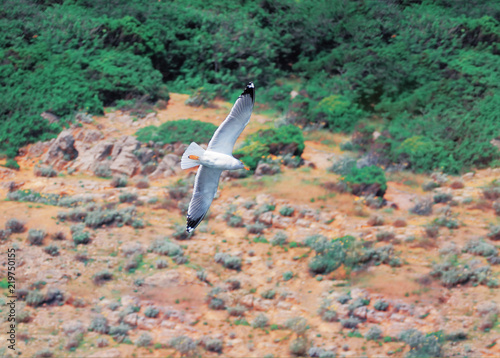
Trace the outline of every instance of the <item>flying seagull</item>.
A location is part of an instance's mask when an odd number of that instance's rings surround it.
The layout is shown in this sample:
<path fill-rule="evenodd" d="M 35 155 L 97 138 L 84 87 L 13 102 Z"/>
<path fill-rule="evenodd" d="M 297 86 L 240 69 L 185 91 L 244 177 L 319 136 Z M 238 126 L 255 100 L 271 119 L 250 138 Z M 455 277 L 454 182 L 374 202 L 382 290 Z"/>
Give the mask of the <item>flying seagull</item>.
<path fill-rule="evenodd" d="M 186 169 L 197 166 L 199 166 L 195 180 L 193 195 L 189 205 L 187 217 L 187 226 L 186 230 L 189 234 L 198 226 L 205 216 L 210 206 L 217 191 L 219 179 L 223 170 L 249 169 L 239 160 L 232 156 L 233 148 L 237 139 L 249 122 L 255 101 L 255 89 L 254 85 L 251 81 L 236 101 L 229 114 L 222 124 L 218 128 L 210 141 L 206 151 L 193 141 L 186 150 L 181 159 L 181 168 Z"/>

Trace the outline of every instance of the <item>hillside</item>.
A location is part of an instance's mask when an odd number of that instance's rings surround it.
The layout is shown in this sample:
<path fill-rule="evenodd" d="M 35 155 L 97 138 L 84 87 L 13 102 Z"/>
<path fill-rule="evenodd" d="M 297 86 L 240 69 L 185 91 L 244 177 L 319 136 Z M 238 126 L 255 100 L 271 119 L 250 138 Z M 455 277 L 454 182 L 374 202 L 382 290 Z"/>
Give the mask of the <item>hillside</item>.
<path fill-rule="evenodd" d="M 500 356 L 500 330 L 498 322 L 499 231 L 498 184 L 500 169 L 483 169 L 457 176 L 415 174 L 409 171 L 386 172 L 387 188 L 383 199 L 353 195 L 340 185 L 345 177 L 326 170 L 356 154 L 340 148 L 350 137 L 321 130 L 306 132 L 302 166 L 294 168 L 272 160 L 269 166 L 280 170 L 273 175 L 252 175 L 240 178 L 224 176 L 207 218 L 190 238 L 184 233 L 186 201 L 190 199 L 194 170 L 181 171 L 178 163 L 185 144 L 148 145 L 137 142 L 133 135 L 139 128 L 187 118 L 219 125 L 233 104 L 217 99 L 208 108 L 185 106 L 188 95 L 171 93 L 168 106 L 140 118 L 126 111 L 106 108 L 105 115 L 83 118 L 50 142 L 39 142 L 21 148 L 16 158 L 20 171 L 0 167 L 1 188 L 0 227 L 2 253 L 9 248 L 16 248 L 17 317 L 21 320 L 17 327 L 17 349 L 20 356 L 55 357 L 148 357 L 181 356 L 280 357 L 303 354 L 313 357 L 406 356 L 472 356 L 493 357 Z M 277 119 L 261 104 L 236 146 L 258 130 L 271 128 Z M 119 173 L 129 174 L 127 186 L 117 187 Z M 162 155 L 148 170 L 147 156 Z M 0 325 L 2 341 L 9 324 L 6 320 Z M 1 346 L 2 356 L 18 356 Z M 7 279 L 0 281 L 2 293 L 7 293 Z M 0 258 L 4 268 L 8 262 L 4 253 Z M 53 169 L 55 176 L 43 177 Z"/>

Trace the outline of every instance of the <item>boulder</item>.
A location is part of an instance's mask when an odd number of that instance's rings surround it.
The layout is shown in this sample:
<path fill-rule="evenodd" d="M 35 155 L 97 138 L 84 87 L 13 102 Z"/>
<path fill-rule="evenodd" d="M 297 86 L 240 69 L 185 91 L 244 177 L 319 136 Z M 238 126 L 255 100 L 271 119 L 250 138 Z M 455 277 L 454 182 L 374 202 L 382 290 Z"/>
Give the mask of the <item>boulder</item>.
<path fill-rule="evenodd" d="M 163 178 L 175 175 L 181 171 L 180 163 L 180 159 L 177 155 L 173 154 L 167 154 L 159 164 L 157 168 L 149 177 L 151 179 L 156 179 Z"/>
<path fill-rule="evenodd" d="M 56 140 L 52 142 L 46 154 L 43 156 L 42 161 L 47 164 L 52 165 L 56 170 L 60 170 L 66 165 L 68 161 L 73 160 L 78 157 L 78 152 L 75 146 L 75 140 L 70 130 L 63 130 L 59 135 Z"/>
<path fill-rule="evenodd" d="M 131 177 L 139 171 L 140 167 L 140 163 L 136 156 L 130 151 L 122 151 L 112 162 L 110 166 L 111 171 L 115 174 L 125 174 Z"/>
<path fill-rule="evenodd" d="M 101 141 L 86 150 L 83 148 L 79 151 L 79 155 L 73 164 L 73 168 L 84 171 L 94 171 L 100 163 L 101 161 L 106 160 L 111 153 L 113 149 L 113 143 L 109 141 Z"/>

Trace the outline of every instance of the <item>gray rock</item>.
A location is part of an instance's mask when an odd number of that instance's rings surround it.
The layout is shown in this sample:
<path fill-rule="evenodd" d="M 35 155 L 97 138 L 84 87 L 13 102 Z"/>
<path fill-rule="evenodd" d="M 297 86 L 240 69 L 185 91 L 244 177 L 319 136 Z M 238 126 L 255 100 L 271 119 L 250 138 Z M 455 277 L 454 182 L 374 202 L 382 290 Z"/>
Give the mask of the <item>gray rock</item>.
<path fill-rule="evenodd" d="M 63 130 L 59 135 L 55 141 L 51 144 L 46 154 L 43 156 L 42 161 L 47 164 L 52 165 L 56 170 L 60 170 L 68 161 L 73 160 L 78 157 L 78 152 L 75 146 L 75 140 L 70 130 Z"/>
<path fill-rule="evenodd" d="M 159 164 L 156 170 L 148 177 L 151 179 L 155 179 L 164 178 L 175 175 L 181 171 L 180 163 L 180 159 L 177 155 L 173 154 L 167 154 Z"/>
<path fill-rule="evenodd" d="M 145 285 L 156 287 L 161 287 L 174 286 L 178 284 L 180 279 L 180 275 L 177 271 L 173 270 L 162 271 L 157 273 L 150 276 L 145 279 Z"/>

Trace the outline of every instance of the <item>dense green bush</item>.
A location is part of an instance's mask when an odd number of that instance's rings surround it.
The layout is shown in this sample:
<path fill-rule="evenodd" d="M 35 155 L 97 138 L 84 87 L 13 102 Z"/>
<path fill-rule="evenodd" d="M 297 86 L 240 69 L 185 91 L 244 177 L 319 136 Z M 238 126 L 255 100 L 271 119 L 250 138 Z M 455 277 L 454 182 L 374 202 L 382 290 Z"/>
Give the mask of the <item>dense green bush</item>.
<path fill-rule="evenodd" d="M 351 189 L 353 194 L 360 195 L 367 193 L 372 193 L 378 196 L 383 197 L 387 188 L 387 182 L 384 171 L 380 168 L 376 166 L 368 166 L 360 169 L 353 167 L 350 174 L 346 175 L 344 179 Z"/>
<path fill-rule="evenodd" d="M 13 157 L 19 147 L 27 143 L 52 138 L 69 122 L 76 111 L 102 113 L 103 106 L 124 104 L 118 100 L 154 102 L 159 99 L 169 99 L 165 84 L 175 91 L 185 92 L 202 87 L 208 94 L 235 98 L 234 91 L 249 81 L 255 81 L 259 89 L 260 103 L 267 103 L 284 113 L 289 123 L 347 131 L 353 129 L 357 122 L 375 118 L 381 139 L 368 144 L 388 161 L 404 163 L 418 172 L 437 168 L 453 173 L 494 164 L 500 157 L 499 150 L 489 143 L 500 132 L 497 110 L 500 104 L 499 87 L 500 3 L 493 1 L 399 1 L 390 3 L 367 1 L 297 1 L 291 0 L 247 2 L 186 0 L 163 1 L 117 0 L 111 2 L 80 0 L 39 1 L 33 0 L 7 0 L 2 4 L 0 46 L 1 62 L 0 91 L 3 106 L 0 115 L 0 150 Z M 61 119 L 51 123 L 39 115 L 46 110 Z M 299 94 L 292 99 L 290 94 L 293 89 Z"/>
<path fill-rule="evenodd" d="M 164 123 L 159 126 L 150 126 L 137 130 L 136 135 L 138 140 L 145 143 L 151 141 L 162 144 L 179 142 L 189 144 L 193 141 L 199 143 L 208 143 L 217 128 L 216 126 L 210 123 L 187 119 L 180 119 L 182 120 L 169 121 Z"/>
<path fill-rule="evenodd" d="M 287 125 L 277 128 L 271 128 L 259 131 L 248 136 L 242 146 L 234 151 L 234 155 L 245 163 L 250 169 L 254 170 L 261 159 L 270 155 L 284 155 L 289 154 L 300 157 L 305 147 L 302 131 L 298 127 L 291 125 Z"/>

